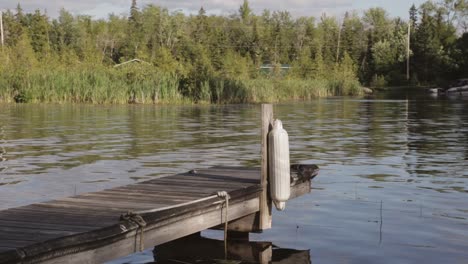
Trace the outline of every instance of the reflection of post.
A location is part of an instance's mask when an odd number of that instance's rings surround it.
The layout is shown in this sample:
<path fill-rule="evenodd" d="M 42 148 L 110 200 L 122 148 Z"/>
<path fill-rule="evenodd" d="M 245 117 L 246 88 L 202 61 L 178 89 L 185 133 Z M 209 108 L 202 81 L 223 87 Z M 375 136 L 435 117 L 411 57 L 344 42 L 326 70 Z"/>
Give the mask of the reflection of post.
<path fill-rule="evenodd" d="M 228 260 L 224 262 L 224 241 L 202 237 L 198 233 L 163 244 L 156 246 L 153 251 L 155 263 L 159 264 L 172 263 L 194 263 L 194 259 L 199 263 L 236 263 L 240 262 L 265 264 L 269 263 L 280 264 L 311 264 L 311 258 L 309 250 L 300 250 L 277 248 L 273 248 L 272 242 L 263 242 L 228 240 Z"/>
<path fill-rule="evenodd" d="M 273 250 L 271 264 L 311 264 L 311 258 L 309 250 L 298 250 L 286 249 L 278 248 Z"/>
<path fill-rule="evenodd" d="M 153 252 L 156 263 L 167 263 L 167 261 L 173 261 L 169 263 L 186 263 L 185 261 L 199 260 L 203 263 L 207 262 L 212 263 L 213 260 L 220 259 L 224 259 L 224 241 L 201 237 L 199 233 L 160 245 L 155 247 Z M 227 260 L 241 260 L 243 261 L 264 264 L 270 263 L 272 259 L 272 242 L 252 242 L 246 241 L 228 240 L 227 248 L 228 248 Z"/>
<path fill-rule="evenodd" d="M 258 259 L 258 263 L 261 264 L 267 264 L 271 263 L 273 251 L 272 253 L 272 246 L 268 246 L 265 250 L 262 251 L 257 253 Z"/>
<path fill-rule="evenodd" d="M 260 206 L 259 229 L 263 230 L 271 228 L 272 222 L 271 212 L 272 208 L 271 201 L 268 194 L 268 134 L 272 127 L 273 119 L 273 108 L 271 104 L 262 104 L 262 130 L 261 134 L 262 138 L 261 148 L 261 182 L 263 189 L 260 199 Z"/>

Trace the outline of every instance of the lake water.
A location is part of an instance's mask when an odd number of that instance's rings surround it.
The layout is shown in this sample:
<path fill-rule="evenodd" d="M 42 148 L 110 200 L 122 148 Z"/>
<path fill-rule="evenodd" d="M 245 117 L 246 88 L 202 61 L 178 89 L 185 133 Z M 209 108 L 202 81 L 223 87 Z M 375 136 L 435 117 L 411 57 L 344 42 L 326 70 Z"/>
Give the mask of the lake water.
<path fill-rule="evenodd" d="M 461 98 L 433 98 L 406 93 L 388 93 L 372 98 L 336 98 L 297 103 L 274 105 L 275 116 L 281 119 L 290 137 L 291 161 L 318 164 L 321 168 L 319 176 L 314 179 L 312 192 L 288 203 L 284 212 L 274 212 L 272 229 L 260 234 L 251 234 L 250 241 L 266 241 L 274 244 L 277 250 L 294 250 L 305 252 L 312 263 L 468 263 L 468 100 Z M 244 166 L 259 166 L 260 105 L 198 106 L 146 106 L 44 105 L 0 104 L 0 209 L 19 206 L 41 201 L 128 184 L 157 177 L 215 165 Z M 144 263 L 154 261 L 152 249 L 111 262 L 113 263 Z M 222 233 L 210 231 L 202 233 L 207 238 L 222 238 Z M 293 260 L 284 263 L 298 263 Z"/>

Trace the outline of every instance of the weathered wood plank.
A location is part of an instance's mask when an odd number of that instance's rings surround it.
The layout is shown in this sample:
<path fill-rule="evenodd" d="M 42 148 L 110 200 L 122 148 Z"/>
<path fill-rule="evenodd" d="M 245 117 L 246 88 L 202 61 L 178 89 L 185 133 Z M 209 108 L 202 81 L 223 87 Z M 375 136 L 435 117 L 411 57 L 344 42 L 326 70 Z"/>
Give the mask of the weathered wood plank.
<path fill-rule="evenodd" d="M 149 197 L 150 198 L 175 201 L 184 202 L 205 197 L 205 195 L 188 195 L 178 194 L 163 192 L 134 192 L 126 194 L 125 195 L 125 191 L 116 190 L 114 191 L 107 191 L 91 194 L 88 195 L 107 195 L 128 196 L 132 198 L 145 198 Z M 89 194 L 84 194 L 82 195 L 86 196 Z"/>
<path fill-rule="evenodd" d="M 59 228 L 64 227 L 71 228 L 71 226 L 97 228 L 101 228 L 110 225 L 114 224 L 118 221 L 120 217 L 120 213 L 110 218 L 89 218 L 85 219 L 79 218 L 71 218 L 67 216 L 57 216 L 42 218 L 39 216 L 35 216 L 33 215 L 28 217 L 27 215 L 17 215 L 0 218 L 1 221 L 10 222 L 15 221 L 19 221 L 32 225 L 36 223 L 39 224 L 44 224 L 55 225 Z"/>
<path fill-rule="evenodd" d="M 208 175 L 223 176 L 227 178 L 233 177 L 237 178 L 250 179 L 257 179 L 260 172 L 260 168 L 238 169 L 233 169 L 229 167 L 212 167 L 208 168 L 196 168 L 190 171 L 174 175 L 169 177 L 164 178 L 170 178 L 184 176 L 196 176 L 202 174 Z M 157 180 L 156 178 L 151 180 Z"/>
<path fill-rule="evenodd" d="M 248 179 L 233 177 L 228 177 L 216 175 L 203 174 L 197 173 L 197 175 L 179 175 L 174 177 L 170 177 L 154 182 L 170 182 L 176 185 L 180 185 L 181 182 L 202 182 L 211 185 L 231 185 L 235 186 L 238 185 L 240 186 L 254 184 L 258 184 L 261 182 L 257 179 Z"/>
<path fill-rule="evenodd" d="M 150 203 L 154 205 L 155 204 L 175 204 L 190 201 L 194 199 L 180 197 L 172 197 L 168 198 L 161 195 L 154 195 L 150 196 L 146 195 L 128 195 L 124 197 L 119 195 L 114 194 L 102 193 L 92 193 L 90 194 L 85 194 L 80 197 L 83 199 L 101 201 L 105 201 L 137 203 L 141 203 L 146 204 Z"/>
<path fill-rule="evenodd" d="M 162 188 L 157 189 L 151 186 L 126 186 L 122 187 L 119 187 L 114 190 L 119 191 L 125 192 L 126 191 L 131 192 L 135 192 L 143 194 L 166 194 L 175 196 L 192 197 L 204 197 L 208 194 L 206 192 L 202 192 L 188 189 L 189 190 L 174 190 L 166 188 L 162 189 Z"/>
<path fill-rule="evenodd" d="M 222 175 L 231 173 L 235 172 L 236 173 L 241 177 L 247 178 L 258 179 L 258 174 L 262 173 L 261 172 L 261 167 L 243 167 L 217 166 L 216 166 L 208 168 L 202 170 L 206 170 L 210 174 Z"/>
<path fill-rule="evenodd" d="M 51 208 L 51 207 L 47 205 L 54 202 L 55 201 L 51 201 L 49 202 L 39 203 L 26 206 L 22 207 L 8 209 L 5 211 L 0 212 L 0 216 L 2 212 L 19 211 L 29 211 L 44 212 L 48 214 L 51 213 L 65 213 L 83 215 L 106 215 L 107 213 L 101 210 L 95 209 L 97 208 L 92 209 L 72 210 L 73 209 L 61 208 Z"/>
<path fill-rule="evenodd" d="M 157 182 L 149 182 L 144 185 L 147 186 L 152 186 L 156 187 L 163 188 L 173 187 L 175 191 L 180 190 L 190 190 L 194 189 L 198 191 L 209 191 L 207 192 L 219 191 L 219 187 L 220 188 L 236 189 L 236 186 L 231 185 L 227 184 L 217 184 L 213 183 L 209 184 L 198 183 L 195 181 L 188 183 L 184 185 L 175 185 L 171 182 L 159 181 Z M 200 187 L 198 188 L 191 188 L 193 187 Z"/>
<path fill-rule="evenodd" d="M 56 208 L 80 209 L 94 209 L 109 213 L 120 214 L 118 213 L 124 212 L 130 210 L 134 210 L 134 208 L 130 208 L 116 205 L 111 207 L 107 206 L 99 206 L 95 204 L 76 203 L 68 202 L 59 202 L 55 201 L 52 203 L 46 203 L 40 204 L 45 207 Z M 147 209 L 144 207 L 142 208 L 137 208 L 140 209 Z"/>
<path fill-rule="evenodd" d="M 138 192 L 134 190 L 132 192 L 121 190 L 113 189 L 115 190 L 109 190 L 103 191 L 96 193 L 89 193 L 83 194 L 83 196 L 94 195 L 110 195 L 124 197 L 140 198 L 138 197 L 144 198 L 148 197 L 149 198 L 160 198 L 158 197 L 173 199 L 177 200 L 178 199 L 188 200 L 192 200 L 192 198 L 180 195 L 180 194 L 169 193 L 161 191 L 147 192 Z M 196 197 L 204 197 L 200 195 Z"/>
<path fill-rule="evenodd" d="M 21 240 L 10 239 L 6 237 L 5 237 L 0 240 L 0 247 L 8 247 L 21 248 L 33 244 L 31 243 L 35 241 L 27 240 L 29 241 Z M 3 255 L 1 255 L 0 260 L 2 260 Z M 0 262 L 1 263 L 3 263 L 4 262 Z"/>
<path fill-rule="evenodd" d="M 112 218 L 116 214 L 113 212 L 103 212 L 102 210 L 94 209 L 84 211 L 80 209 L 76 209 L 76 211 L 73 211 L 73 208 L 64 208 L 52 207 L 48 205 L 42 206 L 35 205 L 36 208 L 28 208 L 14 209 L 2 212 L 0 215 L 0 219 L 5 219 L 11 217 L 24 217 L 31 216 L 31 220 L 35 220 L 40 221 L 40 218 L 54 218 L 58 216 L 62 216 L 66 219 L 68 218 L 75 219 L 79 218 L 84 220 L 89 219 L 97 219 L 95 218 L 103 219 Z"/>
<path fill-rule="evenodd" d="M 30 222 L 46 223 L 48 222 L 52 223 L 77 222 L 87 225 L 102 225 L 109 221 L 115 221 L 120 215 L 121 211 L 117 212 L 108 212 L 105 214 L 101 211 L 93 211 L 89 210 L 84 213 L 80 210 L 76 208 L 77 213 L 70 208 L 56 208 L 48 206 L 49 207 L 43 207 L 39 210 L 28 208 L 14 209 L 2 212 L 0 215 L 0 220 L 11 221 L 17 220 L 21 221 Z M 50 212 L 46 210 L 50 208 Z"/>
<path fill-rule="evenodd" d="M 202 171 L 197 173 L 196 176 L 192 175 L 181 175 L 176 178 L 177 179 L 184 180 L 188 179 L 199 180 L 203 180 L 207 182 L 221 182 L 226 183 L 241 184 L 258 184 L 260 183 L 260 179 L 238 177 L 234 177 L 238 175 L 238 173 L 234 174 L 230 177 L 224 176 L 226 175 L 221 175 L 209 174 Z M 256 173 L 257 177 L 259 177 L 260 173 Z"/>
<path fill-rule="evenodd" d="M 13 251 L 16 251 L 16 248 L 12 247 L 3 246 L 5 247 L 0 246 L 0 254 L 6 254 L 6 252 L 11 251 L 9 252 Z"/>
<path fill-rule="evenodd" d="M 21 241 L 25 241 L 42 242 L 50 239 L 67 236 L 77 234 L 77 232 L 62 231 L 50 230 L 33 230 L 23 229 L 23 230 L 16 228 L 9 230 L 5 226 L 0 229 L 0 237 L 10 239 Z"/>
<path fill-rule="evenodd" d="M 17 249 L 13 247 L 0 247 L 0 252 L 5 251 Z"/>
<path fill-rule="evenodd" d="M 120 208 L 133 210 L 142 209 L 152 208 L 160 206 L 164 206 L 168 203 L 157 203 L 157 201 L 152 201 L 148 199 L 146 202 L 138 201 L 125 200 L 111 199 L 111 200 L 103 198 L 97 197 L 82 196 L 80 197 L 63 198 L 54 202 L 49 204 L 63 204 L 84 205 L 88 205 L 107 208 L 109 206 L 115 208 Z M 172 204 L 176 204 L 176 202 L 172 202 Z"/>
<path fill-rule="evenodd" d="M 168 188 L 168 184 L 164 185 L 156 183 L 146 183 L 148 184 L 132 185 L 128 186 L 119 188 L 117 189 L 130 189 L 144 191 L 158 191 L 160 190 L 164 192 L 171 193 L 186 193 L 201 194 L 208 195 L 213 193 L 219 189 L 215 188 L 210 188 L 198 189 L 187 186 L 179 186 L 176 188 Z"/>
<path fill-rule="evenodd" d="M 268 180 L 269 182 L 268 173 L 268 134 L 272 128 L 273 120 L 273 106 L 270 104 L 262 104 L 262 117 L 261 140 L 261 186 L 264 188 L 260 197 L 259 228 L 262 230 L 271 228 L 272 222 L 272 204 L 271 200 L 269 196 L 268 187 Z"/>
<path fill-rule="evenodd" d="M 247 175 L 243 174 L 243 172 L 239 171 L 225 171 L 223 170 L 215 171 L 207 169 L 198 169 L 197 168 L 196 173 L 193 174 L 189 173 L 178 175 L 178 177 L 198 177 L 202 176 L 207 177 L 211 176 L 224 178 L 227 180 L 233 180 L 231 179 L 239 180 L 239 182 L 251 180 L 255 180 L 259 181 L 260 179 L 259 180 L 260 173 L 256 171 L 249 171 L 245 174 L 249 174 Z"/>
<path fill-rule="evenodd" d="M 193 188 L 198 190 L 199 191 L 209 192 L 214 193 L 218 191 L 224 190 L 228 191 L 229 190 L 234 190 L 240 188 L 244 188 L 249 186 L 253 184 L 246 185 L 244 184 L 239 185 L 226 183 L 222 184 L 209 183 L 202 182 L 192 181 L 190 182 L 185 182 L 184 181 L 183 186 L 174 186 L 174 184 L 166 182 L 148 183 L 148 185 L 155 186 L 159 186 L 165 188 L 173 188 L 174 190 L 189 189 Z"/>
<path fill-rule="evenodd" d="M 104 226 L 92 225 L 94 226 L 88 225 L 71 225 L 67 223 L 57 224 L 22 221 L 15 219 L 14 221 L 10 221 L 0 220 L 0 228 L 20 228 L 26 230 L 55 230 L 75 232 L 85 232 Z"/>

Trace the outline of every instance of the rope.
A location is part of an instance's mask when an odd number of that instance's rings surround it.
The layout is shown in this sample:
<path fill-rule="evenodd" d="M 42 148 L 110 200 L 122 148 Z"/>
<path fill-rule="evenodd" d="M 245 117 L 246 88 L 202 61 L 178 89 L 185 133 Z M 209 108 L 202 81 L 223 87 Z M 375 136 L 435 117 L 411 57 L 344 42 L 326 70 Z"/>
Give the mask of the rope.
<path fill-rule="evenodd" d="M 229 202 L 230 196 L 226 191 L 219 191 L 214 195 L 193 201 L 188 202 L 181 204 L 159 208 L 152 209 L 148 210 L 134 211 L 136 212 L 130 211 L 120 216 L 120 220 L 124 221 L 138 225 L 138 229 L 140 230 L 140 248 L 139 246 L 140 251 L 144 251 L 144 241 L 143 237 L 144 231 L 144 227 L 148 224 L 144 220 L 141 215 L 142 214 L 152 213 L 164 210 L 171 209 L 196 203 L 209 200 L 215 198 L 224 198 L 224 202 L 226 206 L 224 217 L 225 222 L 224 229 L 224 239 L 225 257 L 227 260 L 227 241 L 228 219 Z M 135 242 L 135 248 L 137 248 L 136 241 Z M 222 214 L 223 207 L 221 207 L 221 212 Z"/>
<path fill-rule="evenodd" d="M 147 224 L 143 218 L 142 217 L 142 216 L 136 213 L 130 211 L 125 214 L 120 215 L 120 221 L 124 221 L 138 225 L 138 228 L 140 232 L 140 237 L 139 250 L 141 253 L 144 249 L 144 228 Z M 135 250 L 137 247 L 136 238 L 135 240 Z"/>
<path fill-rule="evenodd" d="M 230 197 L 228 193 L 225 191 L 220 191 L 218 192 L 217 193 L 217 197 L 226 199 L 225 200 L 226 208 L 225 212 L 225 216 L 224 235 L 224 248 L 225 258 L 227 261 L 227 240 L 228 222 L 228 217 L 229 201 Z M 221 208 L 221 213 L 222 211 L 222 206 Z"/>

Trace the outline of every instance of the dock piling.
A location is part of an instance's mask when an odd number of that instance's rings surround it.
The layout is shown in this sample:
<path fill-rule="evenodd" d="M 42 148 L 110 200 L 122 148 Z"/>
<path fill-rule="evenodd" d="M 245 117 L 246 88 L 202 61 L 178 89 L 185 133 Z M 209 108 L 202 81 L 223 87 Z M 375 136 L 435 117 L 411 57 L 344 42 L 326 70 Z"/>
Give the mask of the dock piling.
<path fill-rule="evenodd" d="M 270 104 L 262 104 L 262 114 L 261 147 L 261 184 L 263 188 L 260 198 L 259 224 L 258 229 L 263 230 L 271 228 L 272 224 L 272 204 L 270 196 L 269 198 L 268 177 L 268 134 L 272 128 L 274 118 L 273 111 L 273 106 Z"/>

